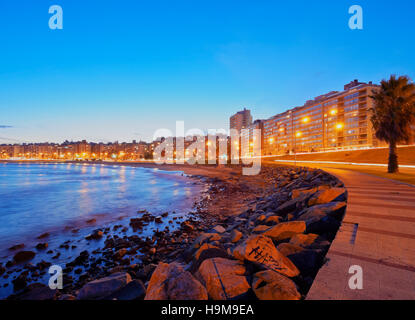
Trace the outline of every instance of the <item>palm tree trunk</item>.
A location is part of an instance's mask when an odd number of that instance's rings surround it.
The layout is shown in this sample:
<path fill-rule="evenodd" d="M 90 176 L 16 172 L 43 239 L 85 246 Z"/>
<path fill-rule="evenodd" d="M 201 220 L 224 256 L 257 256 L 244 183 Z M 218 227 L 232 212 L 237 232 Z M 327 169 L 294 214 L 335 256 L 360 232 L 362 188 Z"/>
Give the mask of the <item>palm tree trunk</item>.
<path fill-rule="evenodd" d="M 388 169 L 388 173 L 396 173 L 399 171 L 398 168 L 398 163 L 397 148 L 395 140 L 389 143 L 389 152 Z"/>

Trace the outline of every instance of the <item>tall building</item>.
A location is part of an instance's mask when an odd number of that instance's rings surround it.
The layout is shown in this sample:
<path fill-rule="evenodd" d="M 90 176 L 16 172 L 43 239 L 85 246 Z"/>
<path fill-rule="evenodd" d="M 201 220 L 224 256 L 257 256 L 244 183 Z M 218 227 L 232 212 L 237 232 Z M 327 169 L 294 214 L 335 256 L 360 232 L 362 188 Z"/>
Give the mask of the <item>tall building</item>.
<path fill-rule="evenodd" d="M 245 129 L 249 127 L 248 126 L 252 124 L 252 118 L 250 110 L 249 110 L 245 108 L 243 110 L 238 112 L 230 117 L 230 129 L 234 129 L 238 131 L 239 132 L 241 132 L 241 129 Z"/>
<path fill-rule="evenodd" d="M 384 146 L 376 138 L 370 119 L 369 109 L 374 105 L 370 96 L 378 87 L 371 82 L 363 83 L 355 80 L 344 86 L 343 92 L 333 91 L 306 102 L 303 106 L 294 108 L 265 120 L 264 125 L 263 155 L 270 155 L 283 154 L 293 152 L 308 152 L 332 150 Z"/>
<path fill-rule="evenodd" d="M 264 131 L 263 128 L 264 120 L 255 120 L 254 122 L 241 132 L 241 147 L 243 147 L 241 150 L 241 156 L 244 157 L 257 156 L 261 156 L 262 147 L 263 139 L 263 135 Z M 260 134 L 258 137 L 254 134 L 254 130 L 260 130 Z M 258 139 L 258 141 L 255 140 Z"/>

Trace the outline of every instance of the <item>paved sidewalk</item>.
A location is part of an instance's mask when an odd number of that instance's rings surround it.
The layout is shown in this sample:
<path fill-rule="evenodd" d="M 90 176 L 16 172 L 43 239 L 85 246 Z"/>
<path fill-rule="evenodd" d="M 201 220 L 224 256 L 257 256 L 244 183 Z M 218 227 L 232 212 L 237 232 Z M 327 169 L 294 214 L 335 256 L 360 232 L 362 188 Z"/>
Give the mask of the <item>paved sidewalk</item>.
<path fill-rule="evenodd" d="M 342 225 L 326 256 L 328 261 L 320 270 L 307 296 L 308 300 L 323 299 L 336 299 L 340 300 L 357 299 L 415 299 L 415 187 L 385 179 L 360 173 L 355 171 L 325 167 L 324 170 L 339 177 L 345 184 L 348 191 L 348 206 Z M 363 290 L 350 290 L 348 283 L 351 276 L 348 268 L 353 265 L 359 265 L 363 270 Z"/>

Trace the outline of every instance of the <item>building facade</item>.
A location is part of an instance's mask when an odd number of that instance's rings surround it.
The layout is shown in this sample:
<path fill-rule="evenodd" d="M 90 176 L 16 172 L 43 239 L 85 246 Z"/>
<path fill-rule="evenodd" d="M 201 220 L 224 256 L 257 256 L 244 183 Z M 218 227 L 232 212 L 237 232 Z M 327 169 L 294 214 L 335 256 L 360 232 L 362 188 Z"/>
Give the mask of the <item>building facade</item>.
<path fill-rule="evenodd" d="M 237 132 L 241 132 L 241 128 L 242 129 L 248 128 L 252 123 L 252 116 L 250 110 L 244 108 L 244 110 L 238 112 L 230 117 L 230 129 L 233 129 L 239 131 Z"/>
<path fill-rule="evenodd" d="M 272 117 L 264 121 L 263 155 L 277 155 L 295 152 L 310 152 L 384 146 L 376 138 L 370 119 L 369 109 L 374 105 L 370 96 L 378 87 L 370 82 L 364 83 L 355 80 L 344 86 L 343 92 L 333 91 L 308 101 L 302 107 L 297 107 Z"/>

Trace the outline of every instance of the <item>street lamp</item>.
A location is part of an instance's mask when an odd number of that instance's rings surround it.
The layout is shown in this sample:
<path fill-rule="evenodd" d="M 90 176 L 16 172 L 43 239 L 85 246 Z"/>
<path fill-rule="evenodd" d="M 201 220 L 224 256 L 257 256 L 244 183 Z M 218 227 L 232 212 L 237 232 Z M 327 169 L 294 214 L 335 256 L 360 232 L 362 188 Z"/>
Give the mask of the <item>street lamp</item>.
<path fill-rule="evenodd" d="M 302 136 L 302 133 L 299 131 L 295 133 L 294 143 L 294 147 L 295 161 L 295 167 L 296 165 L 296 152 L 297 154 L 296 145 L 296 138 L 298 138 Z"/>

